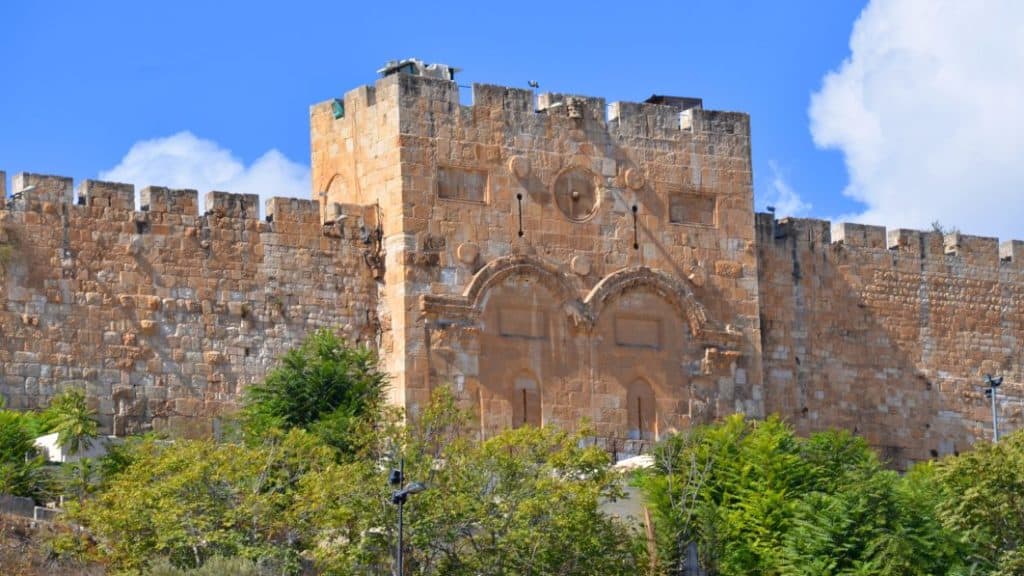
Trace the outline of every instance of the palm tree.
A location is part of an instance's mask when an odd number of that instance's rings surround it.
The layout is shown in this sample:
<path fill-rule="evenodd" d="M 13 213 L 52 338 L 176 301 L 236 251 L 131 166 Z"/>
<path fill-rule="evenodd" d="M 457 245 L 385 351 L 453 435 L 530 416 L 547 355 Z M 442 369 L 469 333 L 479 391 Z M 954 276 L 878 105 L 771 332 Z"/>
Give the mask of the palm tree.
<path fill-rule="evenodd" d="M 97 413 L 88 407 L 84 391 L 77 389 L 70 389 L 54 397 L 46 411 L 47 427 L 52 432 L 57 432 L 59 445 L 66 448 L 69 454 L 73 455 L 90 448 L 94 440 L 98 435 L 98 422 L 95 417 Z"/>

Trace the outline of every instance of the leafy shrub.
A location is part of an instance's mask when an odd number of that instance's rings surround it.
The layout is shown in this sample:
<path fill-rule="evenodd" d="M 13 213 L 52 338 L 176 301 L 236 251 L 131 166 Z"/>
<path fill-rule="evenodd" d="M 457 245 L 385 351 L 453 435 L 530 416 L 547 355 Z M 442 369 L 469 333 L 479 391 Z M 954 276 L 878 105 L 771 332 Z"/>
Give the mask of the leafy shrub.
<path fill-rule="evenodd" d="M 377 356 L 368 348 L 346 346 L 343 340 L 328 330 L 319 330 L 308 338 L 300 347 L 285 354 L 279 365 L 270 372 L 264 382 L 247 389 L 242 417 L 243 423 L 250 438 L 259 441 L 273 428 L 288 430 L 293 428 L 314 429 L 328 442 L 346 454 L 355 450 L 352 439 L 364 424 L 376 421 L 381 414 L 387 375 L 377 370 Z"/>

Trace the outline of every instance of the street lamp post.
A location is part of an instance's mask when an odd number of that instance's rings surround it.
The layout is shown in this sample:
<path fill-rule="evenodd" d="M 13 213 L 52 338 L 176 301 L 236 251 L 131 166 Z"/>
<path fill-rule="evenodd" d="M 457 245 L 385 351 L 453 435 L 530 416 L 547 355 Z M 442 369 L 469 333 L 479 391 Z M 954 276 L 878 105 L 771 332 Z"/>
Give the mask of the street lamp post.
<path fill-rule="evenodd" d="M 420 482 L 412 482 L 402 487 L 404 480 L 404 458 L 400 464 L 400 468 L 392 470 L 389 476 L 389 483 L 396 488 L 391 497 L 392 504 L 396 505 L 398 510 L 397 521 L 397 540 L 395 564 L 395 576 L 403 576 L 404 572 L 403 555 L 404 515 L 404 505 L 409 496 L 426 490 L 426 485 Z"/>
<path fill-rule="evenodd" d="M 993 433 L 993 443 L 997 443 L 999 439 L 998 416 L 996 398 L 997 388 L 1003 383 L 1003 377 L 994 378 L 989 374 L 985 374 L 984 380 L 987 387 L 985 392 L 987 397 L 991 402 Z"/>

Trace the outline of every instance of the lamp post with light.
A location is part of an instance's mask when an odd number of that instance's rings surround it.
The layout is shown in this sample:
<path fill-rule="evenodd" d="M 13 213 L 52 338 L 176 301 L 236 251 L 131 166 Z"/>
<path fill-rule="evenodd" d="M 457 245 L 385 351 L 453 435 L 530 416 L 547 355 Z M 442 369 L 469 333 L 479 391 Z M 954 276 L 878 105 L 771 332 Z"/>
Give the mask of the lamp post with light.
<path fill-rule="evenodd" d="M 404 572 L 403 557 L 403 536 L 404 528 L 403 521 L 404 505 L 409 496 L 422 492 L 428 488 L 421 482 L 414 482 L 404 485 L 404 458 L 400 464 L 400 468 L 392 470 L 389 476 L 389 483 L 396 488 L 392 493 L 391 500 L 392 504 L 396 505 L 398 510 L 397 523 L 397 541 L 395 565 L 396 563 L 395 576 L 403 576 Z"/>
<path fill-rule="evenodd" d="M 998 417 L 996 400 L 997 388 L 1003 383 L 1003 377 L 994 378 L 989 374 L 985 374 L 984 381 L 987 387 L 985 391 L 986 397 L 990 399 L 991 403 L 993 430 L 993 443 L 997 443 L 999 439 L 998 424 Z"/>

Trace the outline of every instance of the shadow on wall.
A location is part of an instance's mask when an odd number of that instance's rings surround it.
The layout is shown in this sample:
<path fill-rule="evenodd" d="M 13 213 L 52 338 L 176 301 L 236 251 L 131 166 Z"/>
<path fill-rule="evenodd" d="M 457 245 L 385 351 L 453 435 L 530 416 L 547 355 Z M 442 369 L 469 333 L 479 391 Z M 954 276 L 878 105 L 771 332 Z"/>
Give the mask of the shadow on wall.
<path fill-rule="evenodd" d="M 834 427 L 862 436 L 896 468 L 905 469 L 910 462 L 960 452 L 991 433 L 989 414 L 980 386 L 980 373 L 1012 371 L 1010 359 L 1020 357 L 1021 322 L 1014 311 L 1020 306 L 1020 275 L 994 267 L 945 253 L 941 237 L 919 232 L 920 245 L 902 251 L 903 243 L 889 247 L 883 229 L 847 225 L 841 242 L 832 243 L 830 223 L 816 220 L 774 220 L 771 214 L 757 214 L 757 232 L 762 331 L 767 411 L 778 413 L 803 433 Z M 1019 409 L 1008 417 L 1007 428 L 1022 426 Z"/>

